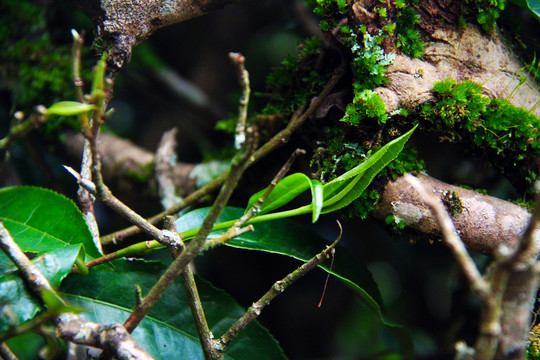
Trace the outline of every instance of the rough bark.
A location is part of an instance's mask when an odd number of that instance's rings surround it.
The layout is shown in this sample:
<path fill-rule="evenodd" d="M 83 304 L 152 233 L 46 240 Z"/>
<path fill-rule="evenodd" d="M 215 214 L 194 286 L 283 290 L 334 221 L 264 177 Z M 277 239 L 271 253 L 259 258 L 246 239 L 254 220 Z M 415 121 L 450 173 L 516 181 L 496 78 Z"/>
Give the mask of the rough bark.
<path fill-rule="evenodd" d="M 109 51 L 108 56 L 109 70 L 117 71 L 130 59 L 133 47 L 150 36 L 155 30 L 203 15 L 213 10 L 221 8 L 226 5 L 241 2 L 246 0 L 120 0 L 76 0 L 75 5 L 89 16 L 97 26 L 99 39 L 110 41 L 112 46 Z"/>
<path fill-rule="evenodd" d="M 394 111 L 400 107 L 411 109 L 422 103 L 432 99 L 431 91 L 435 82 L 450 78 L 458 81 L 469 80 L 482 84 L 485 95 L 489 97 L 507 99 L 516 106 L 534 110 L 535 115 L 540 116 L 540 108 L 532 109 L 540 100 L 540 93 L 536 84 L 529 79 L 520 85 L 520 78 L 525 74 L 522 70 L 523 66 L 505 44 L 500 32 L 496 31 L 491 34 L 484 33 L 476 26 L 470 24 L 466 29 L 448 28 L 439 28 L 430 35 L 430 40 L 426 43 L 424 60 L 413 59 L 398 53 L 393 64 L 386 69 L 389 81 L 388 85 L 374 90 L 383 98 L 388 112 Z"/>
<path fill-rule="evenodd" d="M 515 204 L 442 182 L 426 175 L 419 175 L 418 177 L 424 185 L 432 189 L 445 201 L 445 195 L 449 195 L 455 192 L 462 206 L 461 212 L 453 217 L 454 224 L 467 248 L 471 251 L 490 255 L 502 244 L 514 249 L 525 231 L 531 216 L 526 210 Z M 388 182 L 382 192 L 381 199 L 373 213 L 375 217 L 383 220 L 390 215 L 399 221 L 403 221 L 410 228 L 425 234 L 437 237 L 440 236 L 440 229 L 436 219 L 428 206 L 408 182 L 401 177 L 393 181 Z"/>

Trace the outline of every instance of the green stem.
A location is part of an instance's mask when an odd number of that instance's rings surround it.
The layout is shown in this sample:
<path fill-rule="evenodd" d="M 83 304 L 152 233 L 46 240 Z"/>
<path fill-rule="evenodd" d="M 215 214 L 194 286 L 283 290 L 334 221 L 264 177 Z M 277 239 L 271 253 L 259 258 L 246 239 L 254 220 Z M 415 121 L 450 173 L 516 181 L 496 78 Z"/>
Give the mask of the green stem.
<path fill-rule="evenodd" d="M 85 264 L 89 267 L 97 266 L 97 265 L 123 257 L 128 257 L 136 255 L 140 255 L 165 247 L 157 241 L 153 240 L 134 244 L 104 256 L 104 257 L 93 260 Z M 280 212 L 260 215 L 247 221 L 245 225 L 254 224 L 306 214 L 312 212 L 312 205 L 310 204 L 299 208 Z M 228 229 L 234 225 L 238 219 L 237 219 L 215 224 L 212 229 L 211 232 Z M 190 240 L 198 233 L 199 228 L 179 233 L 183 240 Z"/>
<path fill-rule="evenodd" d="M 261 215 L 252 218 L 245 223 L 245 225 L 254 224 L 275 220 L 306 214 L 312 211 L 311 205 L 308 205 L 295 209 L 280 212 Z M 212 227 L 212 232 L 228 229 L 234 225 L 238 219 L 228 221 L 224 222 L 215 224 L 213 228 Z M 188 240 L 194 237 L 200 229 L 192 229 L 184 232 L 180 234 L 184 240 Z"/>

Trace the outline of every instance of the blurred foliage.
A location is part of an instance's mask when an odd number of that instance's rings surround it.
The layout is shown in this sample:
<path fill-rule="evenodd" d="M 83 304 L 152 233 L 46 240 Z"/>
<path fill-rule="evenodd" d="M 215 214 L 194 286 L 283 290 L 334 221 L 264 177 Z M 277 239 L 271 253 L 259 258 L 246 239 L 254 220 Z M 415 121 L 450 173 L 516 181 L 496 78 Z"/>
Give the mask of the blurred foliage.
<path fill-rule="evenodd" d="M 478 24 L 486 31 L 491 31 L 494 29 L 496 20 L 499 18 L 501 11 L 505 9 L 506 0 L 465 0 L 462 4 L 462 6 L 465 17 L 475 19 Z"/>
<path fill-rule="evenodd" d="M 9 105 L 8 112 L 22 111 L 28 114 L 35 105 L 42 104 L 47 106 L 57 101 L 76 98 L 72 78 L 72 44 L 69 38 L 69 30 L 65 29 L 66 33 L 58 37 L 50 17 L 55 15 L 51 7 L 37 1 L 21 0 L 19 1 L 0 1 L 0 43 L 3 51 L 0 55 L 0 91 L 8 97 Z M 45 131 L 49 134 L 53 133 L 62 123 L 74 127 L 78 126 L 78 120 L 59 117 L 51 117 L 47 122 Z M 90 59 L 86 59 L 84 68 L 88 71 L 82 75 L 87 75 L 91 68 Z"/>

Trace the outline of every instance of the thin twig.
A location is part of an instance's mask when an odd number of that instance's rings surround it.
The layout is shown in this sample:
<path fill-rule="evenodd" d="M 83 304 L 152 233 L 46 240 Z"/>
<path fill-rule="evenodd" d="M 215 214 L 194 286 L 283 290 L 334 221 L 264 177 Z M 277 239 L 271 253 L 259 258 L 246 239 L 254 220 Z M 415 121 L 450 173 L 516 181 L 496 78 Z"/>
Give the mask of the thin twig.
<path fill-rule="evenodd" d="M 5 360 L 18 360 L 17 356 L 14 354 L 5 342 L 1 342 L 0 345 L 0 359 Z"/>
<path fill-rule="evenodd" d="M 197 234 L 184 249 L 180 255 L 173 262 L 148 293 L 142 300 L 140 306 L 136 307 L 134 311 L 124 324 L 128 331 L 132 332 L 165 291 L 185 268 L 189 263 L 195 259 L 204 248 L 204 244 L 215 223 L 228 202 L 243 173 L 251 163 L 250 159 L 254 151 L 256 134 L 253 128 L 248 127 L 245 131 L 246 135 L 246 139 L 242 144 L 242 149 L 239 150 L 231 162 L 231 166 L 226 179 L 213 205 L 204 220 Z"/>
<path fill-rule="evenodd" d="M 234 64 L 236 65 L 240 84 L 242 89 L 242 94 L 239 103 L 239 114 L 235 132 L 235 148 L 239 150 L 243 147 L 246 137 L 247 111 L 248 107 L 251 88 L 250 87 L 249 75 L 245 67 L 245 57 L 239 53 L 229 53 L 229 57 Z"/>
<path fill-rule="evenodd" d="M 162 221 L 165 216 L 175 214 L 189 206 L 196 203 L 210 194 L 220 187 L 223 183 L 228 171 L 227 172 L 219 176 L 203 187 L 183 199 L 182 201 L 178 202 L 166 210 L 146 220 L 151 224 L 155 225 Z M 126 228 L 101 237 L 102 244 L 117 244 L 126 239 L 141 232 L 141 229 L 136 226 L 131 226 Z"/>
<path fill-rule="evenodd" d="M 427 190 L 417 178 L 409 174 L 406 174 L 406 179 L 415 189 L 420 195 L 424 202 L 429 206 L 436 217 L 440 226 L 444 241 L 451 250 L 469 282 L 471 287 L 482 301 L 486 303 L 490 301 L 491 291 L 489 285 L 482 276 L 457 233 L 451 218 L 447 212 L 441 200 L 432 193 Z"/>
<path fill-rule="evenodd" d="M 176 162 L 176 152 L 175 154 L 177 129 L 176 127 L 163 133 L 162 137 L 158 145 L 155 158 L 155 171 L 158 187 L 158 191 L 161 201 L 162 206 L 166 209 L 182 200 L 179 196 L 176 195 L 177 191 L 173 179 L 173 168 Z"/>
<path fill-rule="evenodd" d="M 15 242 L 6 228 L 4 227 L 3 222 L 0 222 L 0 247 L 17 267 L 21 273 L 22 277 L 25 281 L 34 295 L 39 299 L 41 299 L 43 288 L 54 293 L 55 291 L 48 281 L 41 273 L 37 267 L 28 259 L 24 253 Z"/>
<path fill-rule="evenodd" d="M 246 313 L 235 322 L 226 333 L 221 336 L 220 341 L 221 346 L 220 350 L 223 354 L 227 347 L 234 339 L 238 334 L 243 329 L 259 316 L 263 308 L 269 304 L 274 298 L 280 294 L 289 286 L 327 259 L 330 254 L 341 238 L 341 233 L 333 243 L 320 253 L 315 256 L 307 262 L 281 280 L 274 283 L 274 285 L 256 302 L 246 311 Z"/>
<path fill-rule="evenodd" d="M 99 230 L 94 210 L 93 198 L 89 192 L 80 184 L 77 193 L 78 204 L 92 235 L 93 240 L 97 248 L 102 252 L 102 248 L 99 236 Z M 72 54 L 72 69 L 73 83 L 75 88 L 77 100 L 82 103 L 84 99 L 83 87 L 84 83 L 81 77 L 81 51 L 84 41 L 83 36 L 76 31 L 72 30 L 73 41 Z M 92 165 L 92 158 L 89 140 L 85 139 L 83 147 L 83 152 L 82 156 L 80 177 L 81 181 L 92 181 L 91 171 Z M 87 112 L 78 116 L 83 129 L 90 124 Z"/>
<path fill-rule="evenodd" d="M 15 112 L 14 116 L 16 123 L 11 126 L 8 134 L 4 138 L 0 139 L 0 154 L 5 151 L 6 151 L 13 141 L 24 136 L 33 129 L 40 124 L 45 123 L 45 116 L 44 116 L 46 109 L 44 106 L 40 105 L 40 106 L 35 107 L 33 113 L 29 117 L 25 118 L 23 112 Z"/>
<path fill-rule="evenodd" d="M 314 101 L 312 101 L 306 111 L 302 113 L 303 107 L 300 107 L 293 116 L 286 127 L 275 135 L 265 144 L 255 151 L 250 161 L 250 165 L 257 162 L 274 150 L 286 143 L 293 132 L 306 120 L 314 113 L 321 103 L 331 92 L 345 72 L 345 65 L 341 64 L 334 72 L 332 76 L 319 95 Z M 203 187 L 170 208 L 148 219 L 151 224 L 156 224 L 163 219 L 164 216 L 177 213 L 186 207 L 200 200 L 221 186 L 227 177 L 229 171 L 227 171 Z M 117 240 L 122 240 L 130 236 L 140 233 L 141 230 L 134 225 L 125 229 L 112 233 L 101 238 L 103 244 L 113 243 Z"/>

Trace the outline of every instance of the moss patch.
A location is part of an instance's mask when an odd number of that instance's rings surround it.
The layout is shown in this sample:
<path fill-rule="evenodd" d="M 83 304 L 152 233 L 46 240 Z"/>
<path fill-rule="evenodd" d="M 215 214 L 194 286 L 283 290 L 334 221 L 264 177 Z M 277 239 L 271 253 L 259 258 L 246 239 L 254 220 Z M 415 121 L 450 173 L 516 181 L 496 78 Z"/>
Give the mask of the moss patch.
<path fill-rule="evenodd" d="M 531 192 L 532 186 L 537 178 L 538 159 L 540 154 L 540 147 L 537 130 L 540 125 L 540 120 L 535 115 L 524 109 L 513 106 L 509 101 L 502 99 L 491 99 L 482 95 L 482 86 L 468 80 L 461 83 L 448 79 L 441 82 L 435 83 L 433 90 L 435 101 L 429 102 L 421 106 L 419 114 L 423 121 L 423 126 L 438 133 L 442 140 L 461 143 L 471 152 L 481 155 L 494 167 L 507 177 L 522 192 Z"/>

